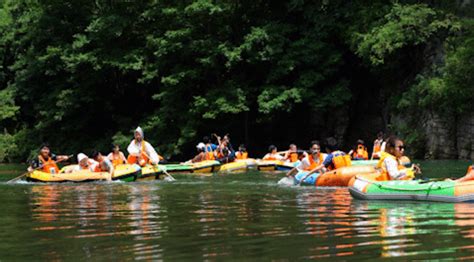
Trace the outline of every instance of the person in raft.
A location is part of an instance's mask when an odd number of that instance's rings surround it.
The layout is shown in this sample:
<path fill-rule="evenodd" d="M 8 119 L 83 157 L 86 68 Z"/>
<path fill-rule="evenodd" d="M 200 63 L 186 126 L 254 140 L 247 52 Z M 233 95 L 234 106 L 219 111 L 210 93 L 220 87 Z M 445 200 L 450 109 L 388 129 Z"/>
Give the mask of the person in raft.
<path fill-rule="evenodd" d="M 352 160 L 368 160 L 368 153 L 363 140 L 359 139 L 357 141 L 355 149 L 352 149 L 348 154 L 351 156 Z"/>
<path fill-rule="evenodd" d="M 27 170 L 29 171 L 27 172 L 32 172 L 33 170 L 40 169 L 44 172 L 48 173 L 55 174 L 59 173 L 59 169 L 56 163 L 58 161 L 63 161 L 68 160 L 69 157 L 65 155 L 56 155 L 51 153 L 50 148 L 48 144 L 43 144 L 40 148 L 39 154 L 36 158 L 31 161 L 30 165 Z"/>
<path fill-rule="evenodd" d="M 294 144 L 290 144 L 289 147 L 289 149 L 285 152 L 284 157 L 283 157 L 285 161 L 292 163 L 294 163 L 298 161 L 298 150 L 296 145 Z"/>
<path fill-rule="evenodd" d="M 377 135 L 377 137 L 374 141 L 373 145 L 373 149 L 371 157 L 371 159 L 380 159 L 380 155 L 382 151 L 382 145 L 384 142 L 384 138 L 383 140 L 384 134 L 383 132 L 379 132 Z"/>
<path fill-rule="evenodd" d="M 248 159 L 248 153 L 246 148 L 244 144 L 241 144 L 238 149 L 238 150 L 235 154 L 235 159 L 238 160 L 243 160 Z"/>
<path fill-rule="evenodd" d="M 134 138 L 131 142 L 127 148 L 129 155 L 126 161 L 130 164 L 137 164 L 143 167 L 144 166 L 149 163 L 155 165 L 159 163 L 159 158 L 157 153 L 150 143 L 144 140 L 144 135 L 143 130 L 138 126 L 134 133 Z"/>
<path fill-rule="evenodd" d="M 378 181 L 401 180 L 410 180 L 414 178 L 416 174 L 422 174 L 419 166 L 412 164 L 411 168 L 407 168 L 400 163 L 400 159 L 402 159 L 404 155 L 404 151 L 405 147 L 402 140 L 395 136 L 392 136 L 387 139 L 385 152 L 382 152 L 380 159 L 376 167 L 380 169 L 380 175 L 375 179 Z"/>
<path fill-rule="evenodd" d="M 112 163 L 114 167 L 120 164 L 123 164 L 127 162 L 127 158 L 126 160 L 124 153 L 120 151 L 120 147 L 118 144 L 114 144 L 113 146 L 112 144 L 112 151 L 107 157 Z"/>
<path fill-rule="evenodd" d="M 216 159 L 216 155 L 215 151 L 217 150 L 217 145 L 211 142 L 210 138 L 208 136 L 204 136 L 203 139 L 204 148 L 204 152 L 206 157 L 205 160 L 214 160 Z"/>
<path fill-rule="evenodd" d="M 284 160 L 282 156 L 277 152 L 277 147 L 274 145 L 270 145 L 268 149 L 268 153 L 263 157 L 263 160 Z"/>
<path fill-rule="evenodd" d="M 99 163 L 97 170 L 101 172 L 107 172 L 110 174 L 110 178 L 111 178 L 114 172 L 114 167 L 112 161 L 110 161 L 110 159 L 104 156 L 98 151 L 94 151 L 92 154 L 92 158 Z"/>
<path fill-rule="evenodd" d="M 215 135 L 219 144 L 216 150 L 216 156 L 218 161 L 222 163 L 226 163 L 233 162 L 235 158 L 235 152 L 230 142 L 230 138 L 228 133 L 222 138 L 222 140 L 220 136 Z"/>
<path fill-rule="evenodd" d="M 225 140 L 219 141 L 219 145 L 215 152 L 216 152 L 216 160 L 222 163 L 228 163 L 233 161 L 235 157 L 235 152 L 234 152 L 230 149 L 228 141 L 224 139 Z"/>
<path fill-rule="evenodd" d="M 99 162 L 98 164 L 98 162 L 94 160 L 89 158 L 88 156 L 83 153 L 79 153 L 77 156 L 78 165 L 75 171 L 84 170 L 88 170 L 92 172 L 100 172 Z"/>
<path fill-rule="evenodd" d="M 474 180 L 474 165 L 470 165 L 472 166 L 469 166 L 465 176 L 462 177 L 453 181 L 457 182 L 463 182 L 470 181 Z M 449 178 L 448 180 L 450 180 Z"/>
<path fill-rule="evenodd" d="M 309 181 L 306 179 L 310 176 L 303 173 L 301 177 L 298 177 L 298 173 L 305 171 L 310 171 L 322 164 L 327 156 L 327 154 L 321 152 L 321 147 L 319 141 L 313 141 L 310 150 L 310 154 L 307 154 L 296 167 L 289 171 L 286 175 L 288 177 L 294 177 L 299 183 L 303 183 L 313 184 L 316 182 L 315 177 Z"/>
<path fill-rule="evenodd" d="M 201 162 L 206 160 L 206 154 L 205 149 L 206 145 L 204 143 L 200 142 L 196 147 L 198 154 L 192 159 L 182 163 L 180 164 L 188 164 Z"/>
<path fill-rule="evenodd" d="M 347 166 L 351 166 L 351 161 L 350 156 L 343 152 L 338 149 L 338 144 L 336 139 L 332 137 L 326 138 L 326 152 L 329 154 L 325 158 L 323 162 L 307 173 L 306 177 L 310 176 L 313 174 L 318 172 L 323 173 L 327 170 L 334 170 L 343 167 Z M 304 177 L 300 182 L 304 181 Z"/>

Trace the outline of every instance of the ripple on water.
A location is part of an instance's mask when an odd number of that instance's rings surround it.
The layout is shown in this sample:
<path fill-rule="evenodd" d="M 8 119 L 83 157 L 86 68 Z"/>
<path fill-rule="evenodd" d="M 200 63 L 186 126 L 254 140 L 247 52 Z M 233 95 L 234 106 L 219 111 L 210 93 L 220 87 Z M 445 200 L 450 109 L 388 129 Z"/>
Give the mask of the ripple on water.
<path fill-rule="evenodd" d="M 229 259 L 233 258 L 274 260 L 331 258 L 356 259 L 400 258 L 409 259 L 436 259 L 456 256 L 466 259 L 474 257 L 472 241 L 474 237 L 474 209 L 472 204 L 418 203 L 412 202 L 374 202 L 353 200 L 345 188 L 283 187 L 276 184 L 277 176 L 259 177 L 242 175 L 199 178 L 186 177 L 175 183 L 119 183 L 63 184 L 59 185 L 31 184 L 1 185 L 0 197 L 13 199 L 4 203 L 2 217 L 5 222 L 1 225 L 0 235 L 3 242 L 0 246 L 1 257 L 6 260 L 17 258 L 55 259 L 60 260 L 84 257 L 96 259 L 153 260 Z"/>

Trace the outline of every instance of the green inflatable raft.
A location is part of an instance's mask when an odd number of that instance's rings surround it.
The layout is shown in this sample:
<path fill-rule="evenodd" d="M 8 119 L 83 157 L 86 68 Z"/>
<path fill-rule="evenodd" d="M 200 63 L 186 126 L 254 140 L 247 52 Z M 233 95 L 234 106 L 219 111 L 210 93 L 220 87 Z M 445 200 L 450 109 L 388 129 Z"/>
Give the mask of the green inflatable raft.
<path fill-rule="evenodd" d="M 357 176 L 355 180 L 351 182 L 349 189 L 350 194 L 356 199 L 369 200 L 404 200 L 425 201 L 448 202 L 474 202 L 474 181 L 462 182 L 456 182 L 451 180 L 443 181 L 425 181 L 421 180 L 401 181 L 373 181 L 362 176 Z"/>

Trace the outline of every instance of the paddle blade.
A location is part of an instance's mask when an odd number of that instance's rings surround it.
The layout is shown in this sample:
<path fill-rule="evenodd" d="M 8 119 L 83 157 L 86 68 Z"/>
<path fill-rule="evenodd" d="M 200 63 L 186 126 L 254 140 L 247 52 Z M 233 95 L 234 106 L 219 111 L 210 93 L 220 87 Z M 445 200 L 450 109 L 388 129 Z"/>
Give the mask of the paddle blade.
<path fill-rule="evenodd" d="M 165 177 L 164 177 L 163 181 L 170 182 L 176 181 L 177 180 L 172 177 L 168 176 L 167 176 Z"/>
<path fill-rule="evenodd" d="M 278 185 L 287 186 L 294 186 L 295 184 L 295 182 L 294 178 L 290 177 L 285 177 L 283 178 L 278 181 Z"/>

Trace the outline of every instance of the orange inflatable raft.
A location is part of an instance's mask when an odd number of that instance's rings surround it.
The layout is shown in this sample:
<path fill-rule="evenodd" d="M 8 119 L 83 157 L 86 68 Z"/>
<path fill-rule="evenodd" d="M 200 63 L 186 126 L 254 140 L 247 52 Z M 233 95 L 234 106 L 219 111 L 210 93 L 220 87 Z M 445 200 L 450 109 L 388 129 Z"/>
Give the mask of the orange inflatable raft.
<path fill-rule="evenodd" d="M 324 187 L 332 186 L 347 187 L 349 183 L 356 175 L 376 173 L 376 169 L 372 166 L 350 166 L 346 167 L 342 167 L 335 170 L 329 171 L 317 177 L 315 184 L 315 186 L 319 186 Z"/>

